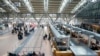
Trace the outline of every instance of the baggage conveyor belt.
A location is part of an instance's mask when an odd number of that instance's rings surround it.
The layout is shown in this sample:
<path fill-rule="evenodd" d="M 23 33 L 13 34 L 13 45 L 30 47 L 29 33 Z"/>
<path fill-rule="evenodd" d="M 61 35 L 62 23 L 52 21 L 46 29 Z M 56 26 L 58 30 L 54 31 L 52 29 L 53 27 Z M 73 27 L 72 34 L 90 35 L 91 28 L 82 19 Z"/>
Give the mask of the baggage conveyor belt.
<path fill-rule="evenodd" d="M 85 46 L 70 46 L 70 48 L 74 54 L 76 56 L 98 56 L 96 52 Z"/>
<path fill-rule="evenodd" d="M 71 39 L 70 44 L 72 46 L 87 46 L 85 44 L 81 42 L 77 42 L 77 39 Z"/>
<path fill-rule="evenodd" d="M 81 42 L 76 42 L 75 39 L 71 39 L 70 44 L 71 45 L 70 48 L 74 54 L 76 56 L 97 56 L 97 53 L 96 52 L 92 50 L 87 46 Z"/>

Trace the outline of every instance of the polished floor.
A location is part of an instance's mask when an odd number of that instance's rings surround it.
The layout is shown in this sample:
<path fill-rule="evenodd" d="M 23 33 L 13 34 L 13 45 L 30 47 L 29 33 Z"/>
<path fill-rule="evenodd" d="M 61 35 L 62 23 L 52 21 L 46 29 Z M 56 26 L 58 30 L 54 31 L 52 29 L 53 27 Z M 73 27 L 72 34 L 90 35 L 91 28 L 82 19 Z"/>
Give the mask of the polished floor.
<path fill-rule="evenodd" d="M 0 35 L 0 56 L 7 56 L 8 51 L 9 52 L 12 52 L 19 53 L 19 55 L 25 54 L 29 52 L 35 51 L 37 53 L 42 52 L 40 53 L 45 53 L 46 56 L 52 56 L 51 48 L 50 43 L 48 40 L 43 40 L 43 35 L 46 33 L 48 33 L 47 28 L 48 27 L 44 27 L 44 29 L 43 29 L 39 27 L 40 28 L 36 28 L 35 31 L 30 34 L 30 36 L 22 38 L 24 39 L 20 41 L 17 39 L 17 35 L 15 34 L 11 34 L 10 32 L 3 35 Z"/>
<path fill-rule="evenodd" d="M 18 44 L 19 45 L 24 39 L 22 41 L 18 41 L 17 36 L 16 34 L 12 35 L 11 33 L 6 33 L 8 34 L 5 34 L 1 36 L 0 37 L 0 56 L 1 56 L 5 55 L 3 56 L 7 55 L 7 52 L 9 52 L 16 48 Z"/>

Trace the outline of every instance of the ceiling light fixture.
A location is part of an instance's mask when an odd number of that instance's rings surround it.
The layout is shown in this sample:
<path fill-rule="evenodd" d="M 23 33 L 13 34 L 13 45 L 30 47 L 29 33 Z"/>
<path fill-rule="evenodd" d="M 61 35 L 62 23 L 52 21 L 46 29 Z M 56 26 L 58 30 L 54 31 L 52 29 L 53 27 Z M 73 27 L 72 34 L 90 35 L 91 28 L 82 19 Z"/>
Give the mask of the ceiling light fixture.
<path fill-rule="evenodd" d="M 93 0 L 90 2 L 96 2 L 98 0 Z"/>
<path fill-rule="evenodd" d="M 49 0 L 44 0 L 44 11 L 47 12 L 48 12 L 48 8 Z"/>
<path fill-rule="evenodd" d="M 60 7 L 58 13 L 61 13 L 66 6 L 67 5 L 68 7 L 68 4 L 73 0 L 62 0 L 61 6 Z"/>
<path fill-rule="evenodd" d="M 7 5 L 13 10 L 16 12 L 20 12 L 20 10 L 15 6 L 14 5 L 10 0 L 3 0 L 4 2 L 5 4 L 6 2 L 6 6 Z"/>
<path fill-rule="evenodd" d="M 82 6 L 88 1 L 84 0 L 81 0 L 74 8 L 71 12 L 72 13 L 74 13 Z"/>
<path fill-rule="evenodd" d="M 27 8 L 28 11 L 32 13 L 34 12 L 31 4 L 30 0 L 22 0 Z"/>

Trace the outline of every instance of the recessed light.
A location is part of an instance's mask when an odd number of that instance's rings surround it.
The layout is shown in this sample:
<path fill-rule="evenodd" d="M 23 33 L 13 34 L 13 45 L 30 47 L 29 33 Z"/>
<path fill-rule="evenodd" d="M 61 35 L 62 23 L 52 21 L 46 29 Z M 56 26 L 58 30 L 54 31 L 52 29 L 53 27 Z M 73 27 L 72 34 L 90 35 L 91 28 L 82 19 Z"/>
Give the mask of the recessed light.
<path fill-rule="evenodd" d="M 98 0 L 93 0 L 90 2 L 96 2 Z"/>

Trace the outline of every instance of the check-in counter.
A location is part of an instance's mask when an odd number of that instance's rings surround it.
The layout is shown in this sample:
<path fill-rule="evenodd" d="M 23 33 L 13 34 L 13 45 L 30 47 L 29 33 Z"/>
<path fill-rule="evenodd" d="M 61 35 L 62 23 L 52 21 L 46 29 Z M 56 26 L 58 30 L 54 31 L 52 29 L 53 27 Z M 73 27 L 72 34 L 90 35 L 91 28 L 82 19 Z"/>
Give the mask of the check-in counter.
<path fill-rule="evenodd" d="M 81 31 L 82 35 L 81 33 L 80 37 L 85 37 L 85 38 L 87 41 L 86 37 L 89 38 L 91 38 L 88 36 L 93 35 L 94 37 L 94 39 L 99 40 L 100 40 L 100 34 L 93 32 L 83 29 L 76 27 L 68 25 L 64 25 L 67 27 L 65 28 L 70 28 L 74 30 L 76 32 L 77 32 Z M 77 36 L 77 34 L 73 33 L 73 35 Z M 79 35 L 79 34 L 78 33 L 78 35 Z M 94 41 L 93 40 L 93 42 L 94 42 Z"/>
<path fill-rule="evenodd" d="M 64 32 L 58 28 L 57 27 L 56 25 L 49 23 L 50 29 L 53 35 L 54 36 L 53 41 L 52 49 L 54 49 L 56 50 L 53 50 L 53 54 L 56 56 L 72 56 L 72 52 L 69 50 L 68 52 L 68 45 L 69 47 L 68 42 L 69 40 L 67 39 L 71 36 L 69 35 L 65 35 L 63 34 Z"/>
<path fill-rule="evenodd" d="M 71 39 L 70 41 L 70 45 L 73 46 L 84 46 L 85 44 L 81 42 L 78 41 L 78 39 Z"/>
<path fill-rule="evenodd" d="M 67 28 L 67 31 L 69 31 L 71 34 L 75 35 L 76 38 L 70 39 L 70 46 L 75 46 L 73 48 L 76 48 L 76 51 L 79 51 L 78 47 L 76 47 L 76 46 L 82 46 L 81 48 L 81 52 L 83 51 L 85 52 L 85 51 L 88 51 L 88 50 L 91 51 L 89 53 L 91 53 L 91 54 L 87 54 L 87 55 L 98 56 L 100 52 L 99 51 L 95 52 L 95 50 L 90 49 L 90 47 L 88 47 L 88 42 L 89 42 L 89 40 L 88 39 L 90 39 L 90 35 L 93 35 L 94 33 L 92 32 L 89 33 L 89 31 L 80 28 L 68 25 L 65 28 Z M 63 51 L 63 50 L 59 50 L 59 47 L 57 46 L 57 42 L 55 42 L 55 44 L 54 43 L 55 47 L 54 48 L 56 48 L 56 50 L 53 52 L 55 56 L 65 56 L 65 55 L 67 56 L 69 53 L 67 54 L 68 49 L 66 51 Z M 59 39 L 61 39 L 61 38 L 65 38 L 65 37 L 62 37 L 60 36 L 61 34 L 59 33 L 59 30 L 55 28 L 53 29 L 52 27 L 54 26 L 51 25 L 52 31 L 56 31 L 52 33 L 55 34 L 54 36 L 56 36 L 56 38 L 55 39 L 57 39 L 57 41 L 59 40 L 60 41 Z M 95 40 L 93 39 L 90 40 L 90 43 L 95 43 Z M 74 54 L 76 56 L 77 56 L 76 53 L 73 52 L 74 49 L 73 50 L 70 48 L 71 49 L 72 55 Z M 81 31 L 81 34 L 79 34 L 80 32 L 79 31 Z M 83 46 L 87 46 L 87 47 L 83 47 Z M 79 52 L 80 54 L 83 54 L 83 53 L 81 53 Z M 84 53 L 84 55 L 86 55 L 86 53 Z M 78 40 L 77 38 L 79 38 Z M 84 43 L 85 41 L 86 43 Z M 96 37 L 96 35 L 95 36 Z M 84 50 L 86 50 L 84 51 Z M 77 52 L 77 53 L 79 53 Z M 54 29 L 55 29 L 55 30 Z M 72 30 L 73 30 L 73 31 Z M 71 32 L 72 31 L 72 32 Z M 82 41 L 83 41 L 83 42 Z M 87 44 L 87 45 L 86 45 Z M 83 49 L 82 49 L 83 48 Z M 98 54 L 98 55 L 97 55 Z"/>
<path fill-rule="evenodd" d="M 78 37 L 80 42 L 84 43 L 84 45 L 83 46 L 88 46 L 88 48 L 91 48 L 91 50 L 95 51 L 96 50 L 96 52 L 98 54 L 98 56 L 100 56 L 99 52 L 100 53 L 100 48 L 99 48 L 100 44 L 96 44 L 97 39 L 99 41 L 100 40 L 100 34 L 83 29 L 81 29 L 82 28 L 74 27 L 74 26 L 66 25 L 64 26 L 65 28 L 69 29 L 69 28 L 75 31 L 75 32 L 72 32 L 72 37 L 71 38 L 73 37 L 77 39 L 76 37 Z M 78 45 L 79 46 L 79 45 L 81 46 L 80 44 L 78 44 L 78 42 L 75 42 L 76 40 L 75 39 L 70 41 L 70 43 L 72 46 L 77 46 Z M 81 33 L 78 34 L 77 32 L 81 31 Z M 90 46 L 89 46 L 89 41 L 90 41 Z M 92 35 L 93 37 L 90 37 Z M 91 39 L 89 40 L 89 39 Z M 65 26 L 66 26 L 66 27 Z M 78 41 L 78 40 L 77 40 Z"/>
<path fill-rule="evenodd" d="M 90 30 L 95 32 L 100 33 L 100 24 L 87 23 L 82 23 L 81 26 L 82 28 Z"/>

